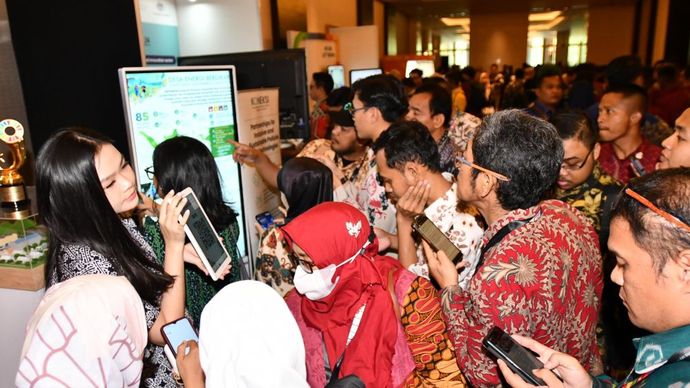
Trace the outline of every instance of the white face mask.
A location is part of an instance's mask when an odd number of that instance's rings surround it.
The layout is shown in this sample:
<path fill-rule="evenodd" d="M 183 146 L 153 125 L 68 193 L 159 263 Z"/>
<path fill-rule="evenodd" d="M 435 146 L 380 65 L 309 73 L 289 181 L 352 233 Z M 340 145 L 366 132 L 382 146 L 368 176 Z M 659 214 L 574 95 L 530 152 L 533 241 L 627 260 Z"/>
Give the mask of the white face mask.
<path fill-rule="evenodd" d="M 304 295 L 309 299 L 314 301 L 322 299 L 328 296 L 333 290 L 341 277 L 336 278 L 335 283 L 331 280 L 337 269 L 339 267 L 354 261 L 359 256 L 362 251 L 369 243 L 368 240 L 362 249 L 358 250 L 356 254 L 341 263 L 337 265 L 331 264 L 326 267 L 321 269 L 314 267 L 311 274 L 307 273 L 300 264 L 297 266 L 293 280 L 295 287 L 300 294 Z"/>

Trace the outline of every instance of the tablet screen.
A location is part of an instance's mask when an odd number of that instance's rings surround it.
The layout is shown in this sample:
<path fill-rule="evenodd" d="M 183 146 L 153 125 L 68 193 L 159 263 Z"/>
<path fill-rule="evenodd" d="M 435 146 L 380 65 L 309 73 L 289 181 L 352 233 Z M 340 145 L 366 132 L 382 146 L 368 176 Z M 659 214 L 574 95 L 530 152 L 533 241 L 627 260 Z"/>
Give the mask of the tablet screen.
<path fill-rule="evenodd" d="M 190 215 L 187 221 L 187 225 L 204 255 L 215 272 L 217 272 L 226 259 L 226 252 L 217 237 L 215 231 L 212 226 L 208 221 L 201 209 L 200 205 L 192 194 L 188 194 L 186 197 L 188 201 L 185 206 L 185 210 L 190 209 Z"/>

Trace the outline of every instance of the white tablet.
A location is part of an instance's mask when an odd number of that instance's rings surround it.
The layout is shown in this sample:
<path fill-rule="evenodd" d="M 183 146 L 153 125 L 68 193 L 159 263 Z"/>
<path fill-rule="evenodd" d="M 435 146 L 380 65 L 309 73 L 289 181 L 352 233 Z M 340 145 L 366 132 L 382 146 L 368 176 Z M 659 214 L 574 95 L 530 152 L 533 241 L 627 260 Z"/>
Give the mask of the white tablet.
<path fill-rule="evenodd" d="M 217 233 L 191 188 L 186 188 L 180 194 L 188 200 L 183 211 L 190 210 L 190 215 L 184 228 L 186 233 L 197 253 L 201 259 L 213 280 L 218 280 L 220 274 L 222 274 L 230 263 L 231 257 L 220 240 Z"/>

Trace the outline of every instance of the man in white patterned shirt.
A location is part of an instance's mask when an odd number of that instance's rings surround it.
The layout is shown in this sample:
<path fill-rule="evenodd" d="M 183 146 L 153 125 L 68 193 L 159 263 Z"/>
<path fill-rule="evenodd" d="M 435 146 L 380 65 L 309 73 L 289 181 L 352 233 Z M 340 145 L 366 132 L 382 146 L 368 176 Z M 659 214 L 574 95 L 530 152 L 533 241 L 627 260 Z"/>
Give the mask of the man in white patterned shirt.
<path fill-rule="evenodd" d="M 419 276 L 429 277 L 428 270 L 424 255 L 413 233 L 412 224 L 416 216 L 423 214 L 459 249 L 462 255 L 458 267 L 461 271 L 458 276 L 458 283 L 465 288 L 473 274 L 479 258 L 480 250 L 479 244 L 483 234 L 473 215 L 459 210 L 455 184 L 453 175 L 441 171 L 439 160 L 439 153 L 434 140 L 425 126 L 418 122 L 402 122 L 391 125 L 389 129 L 380 135 L 373 145 L 379 173 L 388 196 L 396 205 L 397 212 L 396 217 L 398 231 L 397 244 L 399 259 L 402 265 Z"/>

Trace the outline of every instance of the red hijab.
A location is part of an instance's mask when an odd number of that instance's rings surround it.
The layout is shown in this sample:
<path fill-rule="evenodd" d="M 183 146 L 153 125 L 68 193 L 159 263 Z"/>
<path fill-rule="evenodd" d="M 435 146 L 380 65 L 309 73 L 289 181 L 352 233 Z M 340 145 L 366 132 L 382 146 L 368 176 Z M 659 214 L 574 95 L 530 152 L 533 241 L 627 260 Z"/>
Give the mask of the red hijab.
<path fill-rule="evenodd" d="M 354 374 L 361 378 L 367 386 L 386 387 L 391 385 L 392 360 L 399 322 L 394 310 L 388 286 L 389 271 L 403 269 L 398 261 L 388 257 L 377 255 L 378 243 L 366 218 L 360 211 L 345 203 L 327 202 L 316 206 L 299 216 L 282 228 L 290 244 L 295 243 L 310 257 L 318 268 L 324 268 L 331 264 L 340 264 L 360 251 L 355 260 L 337 268 L 332 281 L 339 278 L 333 291 L 325 298 L 313 301 L 301 295 L 301 310 L 306 323 L 322 332 L 330 364 L 332 369 L 341 354 L 345 351 L 340 377 Z M 367 304 L 357 332 L 346 350 L 346 341 L 354 316 L 363 304 Z M 362 249 L 371 238 L 372 243 Z"/>

